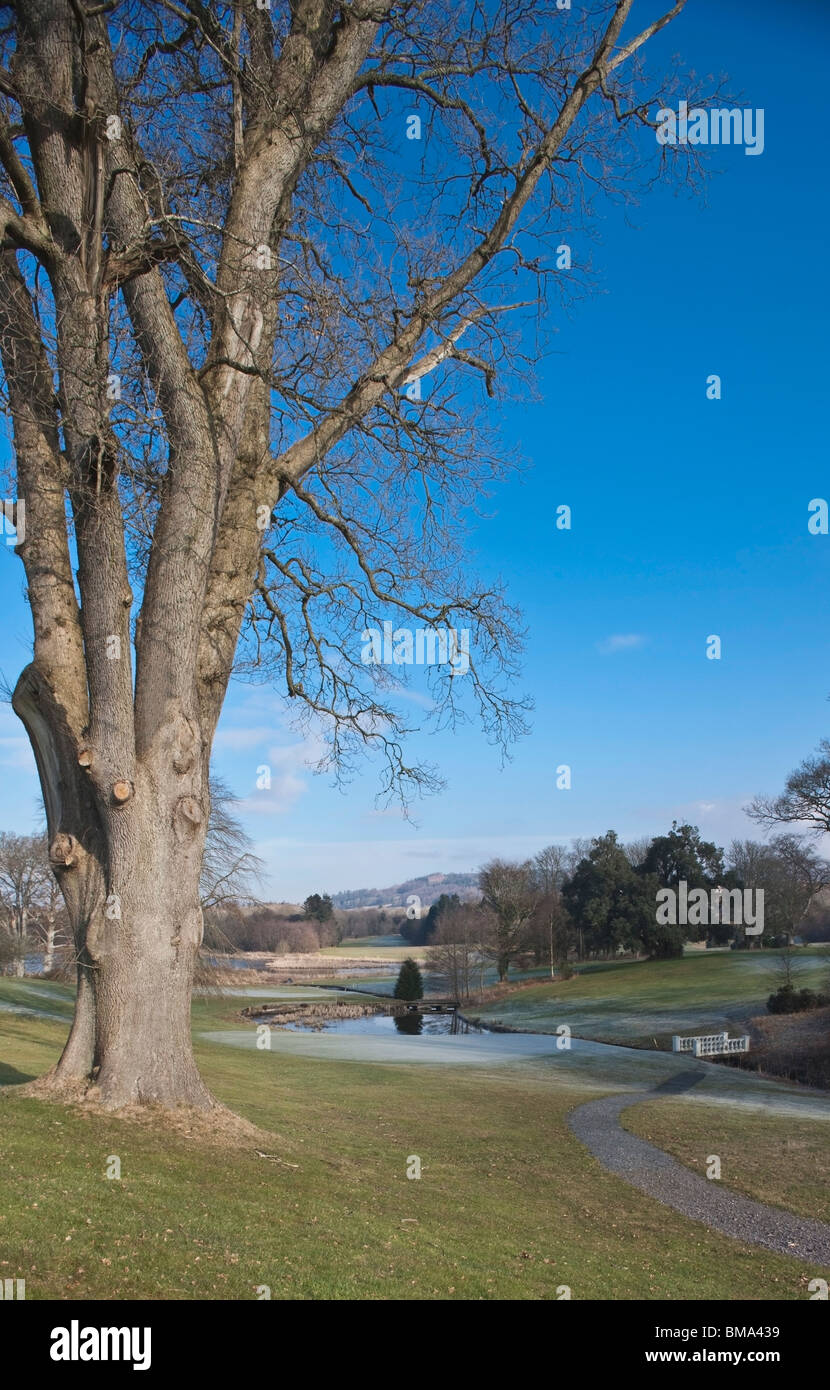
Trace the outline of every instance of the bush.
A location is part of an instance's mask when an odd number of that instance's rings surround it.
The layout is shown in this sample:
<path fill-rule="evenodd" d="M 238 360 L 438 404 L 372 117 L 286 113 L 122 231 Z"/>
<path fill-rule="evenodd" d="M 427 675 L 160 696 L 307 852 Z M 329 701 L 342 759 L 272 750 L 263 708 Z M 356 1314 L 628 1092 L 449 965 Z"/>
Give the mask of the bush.
<path fill-rule="evenodd" d="M 791 986 L 784 986 L 768 997 L 767 1010 L 773 1014 L 783 1014 L 807 1011 L 823 1007 L 830 1002 L 830 996 L 805 988 L 797 991 Z"/>

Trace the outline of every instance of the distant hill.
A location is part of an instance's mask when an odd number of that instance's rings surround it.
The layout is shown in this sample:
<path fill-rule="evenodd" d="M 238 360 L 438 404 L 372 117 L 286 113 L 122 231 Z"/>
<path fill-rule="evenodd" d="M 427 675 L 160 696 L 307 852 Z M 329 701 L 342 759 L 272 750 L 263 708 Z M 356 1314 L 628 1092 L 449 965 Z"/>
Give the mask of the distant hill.
<path fill-rule="evenodd" d="M 331 895 L 334 907 L 342 910 L 375 907 L 405 907 L 408 895 L 417 895 L 424 907 L 430 907 L 442 894 L 457 895 L 463 902 L 479 898 L 478 877 L 477 873 L 434 873 L 388 887 L 351 890 Z"/>

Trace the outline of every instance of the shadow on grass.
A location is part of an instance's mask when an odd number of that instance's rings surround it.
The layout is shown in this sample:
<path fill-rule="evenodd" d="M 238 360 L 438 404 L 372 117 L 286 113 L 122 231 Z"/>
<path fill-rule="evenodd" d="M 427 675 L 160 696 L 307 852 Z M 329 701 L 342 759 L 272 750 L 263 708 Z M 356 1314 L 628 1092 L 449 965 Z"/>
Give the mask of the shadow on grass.
<path fill-rule="evenodd" d="M 38 1073 L 22 1073 L 15 1068 L 8 1064 L 0 1062 L 0 1086 L 18 1085 L 35 1079 Z"/>

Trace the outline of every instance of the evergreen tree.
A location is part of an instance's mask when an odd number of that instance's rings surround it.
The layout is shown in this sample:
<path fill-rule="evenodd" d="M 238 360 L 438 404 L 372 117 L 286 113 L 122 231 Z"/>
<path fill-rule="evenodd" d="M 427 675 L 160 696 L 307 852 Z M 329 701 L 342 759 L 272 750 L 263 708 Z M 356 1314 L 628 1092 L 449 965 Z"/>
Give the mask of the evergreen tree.
<path fill-rule="evenodd" d="M 655 944 L 652 939 L 655 917 L 655 897 L 658 884 L 656 876 L 637 872 L 632 868 L 615 832 L 611 831 L 594 839 L 587 857 L 581 860 L 563 890 L 564 901 L 583 937 L 587 951 L 613 953 L 620 949 L 631 951 L 644 948 L 651 953 Z M 658 953 L 664 954 L 661 942 Z M 674 942 L 673 951 L 677 953 L 678 947 Z M 682 954 L 682 938 L 678 949 Z"/>
<path fill-rule="evenodd" d="M 712 842 L 702 841 L 698 827 L 687 824 L 680 825 L 674 820 L 671 829 L 666 835 L 656 837 L 652 842 L 640 867 L 643 873 L 656 873 L 661 887 L 676 887 L 680 881 L 685 881 L 689 889 L 710 887 L 722 882 L 725 871 L 722 850 Z"/>
<path fill-rule="evenodd" d="M 401 1000 L 414 1001 L 422 998 L 424 992 L 422 975 L 416 961 L 411 958 L 406 958 L 402 963 L 394 991 L 394 997 Z"/>
<path fill-rule="evenodd" d="M 661 888 L 675 888 L 684 880 L 689 890 L 701 888 L 708 890 L 718 885 L 729 887 L 734 885 L 724 866 L 723 850 L 714 843 L 702 841 L 698 827 L 687 824 L 680 825 L 674 820 L 670 832 L 653 840 L 638 870 L 641 875 L 656 876 Z M 709 924 L 700 926 L 659 924 L 652 918 L 643 934 L 643 946 L 652 959 L 674 958 L 682 956 L 684 941 L 707 938 L 714 944 L 720 944 L 734 934 L 733 927 Z"/>
<path fill-rule="evenodd" d="M 310 894 L 304 902 L 304 910 L 306 918 L 323 923 L 333 919 L 333 906 L 329 895 Z"/>

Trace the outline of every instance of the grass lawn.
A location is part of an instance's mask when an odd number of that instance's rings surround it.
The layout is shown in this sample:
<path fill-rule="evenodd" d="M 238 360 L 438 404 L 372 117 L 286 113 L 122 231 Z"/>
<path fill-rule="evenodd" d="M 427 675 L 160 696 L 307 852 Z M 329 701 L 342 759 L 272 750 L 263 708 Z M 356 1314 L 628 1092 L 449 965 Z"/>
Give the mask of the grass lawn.
<path fill-rule="evenodd" d="M 830 1114 L 823 1120 L 784 1119 L 762 1113 L 739 1113 L 721 1105 L 711 1105 L 692 1097 L 687 1104 L 666 1100 L 647 1101 L 622 1113 L 623 1126 L 677 1157 L 687 1167 L 705 1176 L 709 1155 L 720 1157 L 722 1185 L 759 1200 L 806 1217 L 830 1222 Z"/>
<path fill-rule="evenodd" d="M 0 1102 L 0 1155 L 4 1176 L 0 1207 L 0 1277 L 25 1277 L 28 1299 L 131 1298 L 256 1299 L 258 1286 L 269 1285 L 273 1298 L 436 1299 L 555 1299 L 560 1286 L 569 1285 L 574 1299 L 806 1299 L 809 1278 L 830 1273 L 720 1237 L 653 1202 L 600 1168 L 568 1130 L 564 1116 L 574 1105 L 599 1093 L 574 1074 L 540 1062 L 464 1069 L 323 1060 L 198 1042 L 199 1031 L 239 1027 L 238 1000 L 205 998 L 193 1007 L 199 1064 L 214 1094 L 240 1114 L 272 1133 L 258 1158 L 253 1142 L 234 1147 L 184 1138 L 164 1116 L 142 1123 L 5 1095 Z M 66 1030 L 67 991 L 38 982 L 33 987 L 1 980 L 0 1004 L 29 1000 L 32 1014 L 2 1012 L 2 1081 L 23 1080 L 43 1070 L 58 1055 Z M 416 1154 L 422 1162 L 421 1180 L 407 1180 L 407 1160 Z M 121 1158 L 121 1181 L 104 1176 L 111 1155 Z"/>
<path fill-rule="evenodd" d="M 676 961 L 601 963 L 578 967 L 579 973 L 570 980 L 531 985 L 502 1001 L 474 1010 L 484 1020 L 536 1031 L 553 1031 L 559 1023 L 567 1023 L 575 1035 L 630 1045 L 670 1046 L 671 1034 L 730 1030 L 739 1033 L 749 1017 L 765 1011 L 767 997 L 781 983 L 776 968 L 777 952 L 764 950 L 748 952 L 696 952 Z M 830 950 L 814 947 L 797 950 L 799 986 L 827 987 L 830 970 Z"/>

